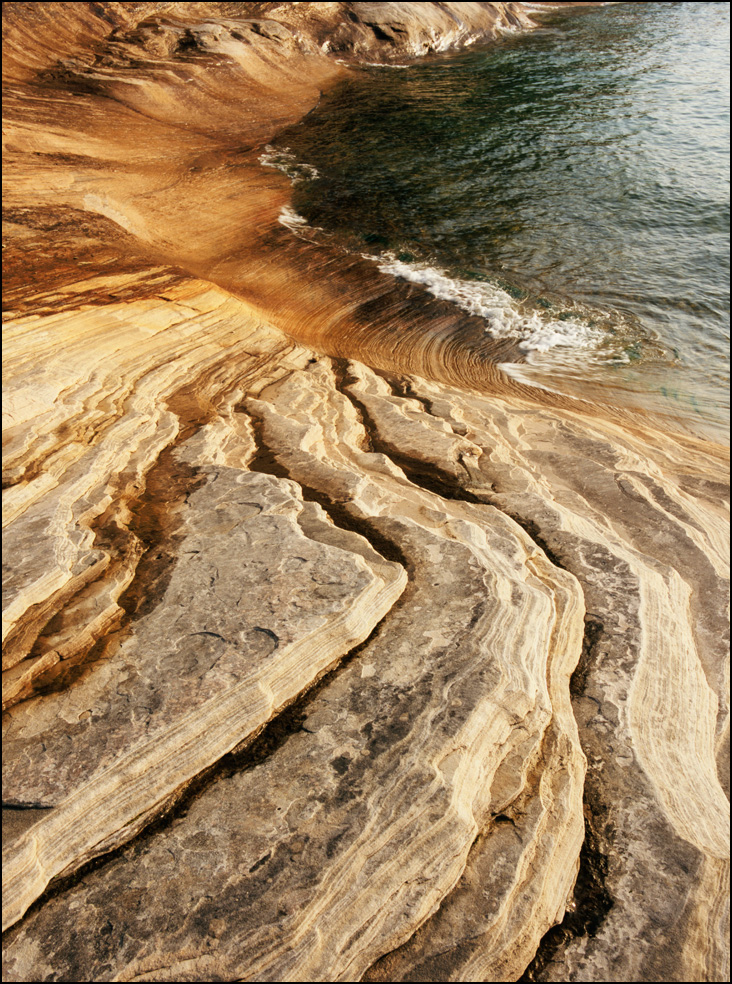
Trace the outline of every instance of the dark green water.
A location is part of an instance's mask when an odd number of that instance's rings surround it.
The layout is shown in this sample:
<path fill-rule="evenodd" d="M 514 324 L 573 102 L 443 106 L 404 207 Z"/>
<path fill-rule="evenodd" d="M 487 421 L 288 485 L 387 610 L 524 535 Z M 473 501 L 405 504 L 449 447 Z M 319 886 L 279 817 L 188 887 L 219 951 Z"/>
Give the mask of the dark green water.
<path fill-rule="evenodd" d="M 309 117 L 280 141 L 279 164 L 303 179 L 295 182 L 295 210 L 350 248 L 376 256 L 381 266 L 483 316 L 489 334 L 518 336 L 528 362 L 522 372 L 537 383 L 571 391 L 573 383 L 597 381 L 623 399 L 670 413 L 700 430 L 717 430 L 729 414 L 729 3 L 627 3 L 573 15 L 553 15 L 536 33 L 510 36 L 496 45 L 421 62 L 406 68 L 370 68 L 329 94 Z M 316 168 L 298 172 L 293 159 Z"/>

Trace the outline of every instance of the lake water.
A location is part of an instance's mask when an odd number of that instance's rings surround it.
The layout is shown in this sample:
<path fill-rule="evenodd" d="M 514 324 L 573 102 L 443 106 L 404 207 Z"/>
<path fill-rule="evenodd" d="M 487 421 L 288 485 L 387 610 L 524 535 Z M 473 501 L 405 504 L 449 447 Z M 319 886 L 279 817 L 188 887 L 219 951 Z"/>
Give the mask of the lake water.
<path fill-rule="evenodd" d="M 517 337 L 526 363 L 514 371 L 538 385 L 581 394 L 594 385 L 603 399 L 642 406 L 673 416 L 696 432 L 722 434 L 729 416 L 729 3 L 626 3 L 544 18 L 538 31 L 507 36 L 497 43 L 399 68 L 368 68 L 327 94 L 310 117 L 284 135 L 264 157 L 294 177 L 294 210 L 348 249 L 370 255 L 379 266 L 483 317 L 488 335 Z"/>

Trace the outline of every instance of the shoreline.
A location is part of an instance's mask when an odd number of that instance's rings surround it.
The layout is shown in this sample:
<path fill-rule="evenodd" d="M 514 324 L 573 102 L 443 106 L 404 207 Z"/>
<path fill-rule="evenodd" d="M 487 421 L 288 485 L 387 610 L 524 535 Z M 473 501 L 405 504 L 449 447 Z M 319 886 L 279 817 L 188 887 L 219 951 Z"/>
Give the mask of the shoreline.
<path fill-rule="evenodd" d="M 8 422 L 5 471 L 8 566 L 4 657 L 6 872 L 6 979 L 231 980 L 591 980 L 723 980 L 729 962 L 723 908 L 728 880 L 728 803 L 722 785 L 728 764 L 725 447 L 654 427 L 646 416 L 533 390 L 488 367 L 479 345 L 470 361 L 454 348 L 480 321 L 367 263 L 297 239 L 276 220 L 289 198 L 288 179 L 254 162 L 274 124 L 292 123 L 345 70 L 316 48 L 329 25 L 320 5 L 296 27 L 296 14 L 245 21 L 151 9 L 146 20 L 118 24 L 114 44 L 99 38 L 93 12 L 65 35 L 77 61 L 49 76 L 18 73 L 9 83 L 9 319 L 5 346 Z M 401 43 L 388 8 L 375 13 L 374 45 Z M 255 135 L 243 150 L 241 118 L 249 114 Z M 423 8 L 406 34 L 421 45 Z M 364 21 L 342 43 L 362 45 Z"/>

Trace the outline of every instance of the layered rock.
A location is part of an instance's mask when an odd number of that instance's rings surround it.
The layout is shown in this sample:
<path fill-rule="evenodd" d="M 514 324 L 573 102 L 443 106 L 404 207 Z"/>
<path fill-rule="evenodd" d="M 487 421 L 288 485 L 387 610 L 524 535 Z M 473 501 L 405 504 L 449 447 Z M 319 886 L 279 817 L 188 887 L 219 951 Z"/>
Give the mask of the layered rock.
<path fill-rule="evenodd" d="M 453 888 L 477 839 L 504 838 L 517 799 L 528 835 L 514 865 L 503 868 L 507 909 L 520 889 L 524 913 L 502 947 L 518 971 L 567 902 L 582 836 L 581 795 L 584 764 L 569 703 L 568 680 L 581 646 L 583 604 L 575 578 L 554 567 L 521 528 L 492 506 L 471 507 L 414 486 L 387 455 L 370 450 L 362 420 L 325 365 L 316 363 L 273 382 L 236 412 L 269 442 L 276 440 L 271 469 L 284 468 L 344 526 L 356 525 L 386 552 L 391 542 L 410 574 L 410 588 L 377 633 L 303 710 L 303 728 L 259 767 L 206 787 L 189 811 L 147 847 L 177 855 L 205 832 L 205 874 L 185 863 L 159 896 L 169 928 L 135 944 L 114 971 L 117 976 L 204 979 L 354 979 L 385 951 L 402 943 Z M 270 489 L 291 488 L 291 481 L 246 471 L 239 434 L 247 429 L 237 420 L 208 426 L 182 453 L 219 457 L 224 446 L 231 467 L 188 497 L 205 530 L 223 533 L 221 565 L 237 563 L 229 614 L 211 614 L 212 593 L 225 592 L 220 571 L 206 596 L 191 583 L 191 566 L 208 582 L 217 562 L 217 549 L 205 548 L 200 533 L 182 537 L 175 569 L 159 606 L 138 621 L 118 650 L 72 689 L 46 699 L 48 728 L 38 731 L 38 708 L 25 702 L 9 718 L 9 761 L 17 747 L 18 772 L 8 781 L 22 793 L 34 747 L 48 771 L 33 769 L 51 806 L 55 791 L 78 787 L 14 846 L 7 905 L 11 908 L 15 884 L 24 886 L 26 902 L 44 886 L 28 877 L 33 864 L 49 875 L 48 855 L 77 852 L 67 869 L 89 857 L 89 837 L 115 823 L 129 803 L 130 769 L 135 777 L 133 804 L 158 807 L 164 794 L 158 775 L 168 746 L 184 748 L 174 761 L 177 777 L 188 764 L 191 779 L 202 770 L 200 749 L 186 763 L 187 733 L 209 737 L 214 728 L 243 739 L 246 725 L 226 715 L 228 689 L 213 698 L 207 693 L 246 671 L 245 656 L 222 641 L 253 619 L 255 682 L 266 690 L 265 664 L 306 688 L 318 665 L 287 671 L 287 657 L 269 633 L 286 636 L 317 617 L 317 599 L 354 601 L 345 574 L 335 583 L 321 562 L 308 588 L 306 545 L 287 550 L 285 537 L 264 552 L 255 531 L 266 511 L 244 521 L 253 550 L 230 549 L 243 488 L 248 514 Z M 69 972 L 98 978 L 106 972 L 92 955 L 99 930 L 94 920 L 112 916 L 115 878 L 106 866 L 104 911 L 85 899 L 81 906 L 91 951 L 75 939 L 73 952 L 49 954 L 48 968 L 69 961 Z M 191 913 L 191 892 L 204 907 L 195 920 L 223 926 L 216 952 L 191 955 L 190 929 L 181 927 Z M 333 526 L 314 502 L 300 520 L 304 534 L 342 549 L 359 536 Z M 162 700 L 144 639 L 161 637 L 161 617 L 178 652 L 157 657 L 175 671 Z M 140 873 L 131 880 L 151 899 L 143 920 L 153 925 L 159 869 L 140 842 L 131 849 Z M 300 560 L 285 582 L 280 606 L 275 604 L 278 584 L 266 569 Z M 123 891 L 117 916 L 131 941 L 137 932 Z M 72 845 L 64 831 L 78 831 L 79 810 L 93 817 L 99 816 Z M 68 727 L 58 723 L 71 717 L 83 720 L 68 757 Z M 205 612 L 204 640 L 192 640 L 191 623 Z M 146 736 L 123 757 L 113 751 L 137 733 Z M 37 921 L 29 916 L 8 956 L 25 951 L 24 929 Z M 41 920 L 58 918 L 53 901 L 40 910 Z M 210 825 L 213 816 L 231 818 L 216 835 Z M 513 936 L 526 934 L 527 921 L 532 927 L 517 956 Z M 56 940 L 60 923 L 46 924 L 46 938 Z M 404 584 L 392 573 L 391 601 Z M 270 457 L 261 452 L 250 464 L 263 468 Z M 11 975 L 30 971 L 19 956 Z M 238 901 L 252 894 L 258 903 L 242 909 Z M 219 498 L 213 488 L 223 480 L 230 490 Z M 241 695 L 250 716 L 259 707 Z M 172 730 L 163 722 L 179 708 Z M 257 594 L 265 609 L 256 615 Z M 210 880 L 219 871 L 219 890 Z"/>
<path fill-rule="evenodd" d="M 528 22 L 521 4 L 10 4 L 8 12 L 8 211 L 5 438 L 4 773 L 6 980 L 726 980 L 728 840 L 727 454 L 716 445 L 661 429 L 638 415 L 522 388 L 486 360 L 510 358 L 509 347 L 488 349 L 478 320 L 290 230 L 277 221 L 289 197 L 286 179 L 257 163 L 263 142 L 309 109 L 350 59 L 390 61 Z"/>
<path fill-rule="evenodd" d="M 230 539 L 244 487 L 247 534 L 257 533 L 250 513 L 270 488 L 280 504 L 297 501 L 294 479 L 312 502 L 300 515 L 301 534 L 352 551 L 357 528 L 409 570 L 410 586 L 372 639 L 298 711 L 300 729 L 258 766 L 232 764 L 212 779 L 185 812 L 31 914 L 10 937 L 10 979 L 28 979 L 34 965 L 105 980 L 95 943 L 110 922 L 127 941 L 114 966 L 119 979 L 366 979 L 517 979 L 546 929 L 564 914 L 582 838 L 582 761 L 569 702 L 569 675 L 580 655 L 584 598 L 589 608 L 584 652 L 574 682 L 574 706 L 591 761 L 584 803 L 591 848 L 584 861 L 601 899 L 595 935 L 570 942 L 539 979 L 587 974 L 652 979 L 661 972 L 710 978 L 709 949 L 688 946 L 697 907 L 687 896 L 691 871 L 706 913 L 723 907 L 726 803 L 714 766 L 728 729 L 717 625 L 697 619 L 679 601 L 693 590 L 709 618 L 716 606 L 703 598 L 725 565 L 716 537 L 718 505 L 702 509 L 700 491 L 710 479 L 710 459 L 694 455 L 687 441 L 669 442 L 649 478 L 647 435 L 609 437 L 606 423 L 450 390 L 417 380 L 386 382 L 362 366 L 330 367 L 321 361 L 281 372 L 182 445 L 177 458 L 210 462 L 217 474 L 189 495 L 184 528 Z M 190 565 L 211 567 L 217 551 L 197 532 L 179 537 L 173 574 L 159 604 L 72 689 L 21 704 L 10 717 L 10 771 L 43 746 L 49 774 L 23 766 L 16 781 L 43 803 L 38 782 L 69 789 L 84 766 L 93 772 L 16 846 L 55 847 L 76 803 L 102 789 L 115 765 L 94 776 L 94 761 L 138 728 L 149 729 L 151 681 L 130 674 L 135 651 L 173 617 L 185 627 L 164 637 L 190 639 L 189 622 L 200 610 L 177 585 L 190 585 Z M 243 654 L 226 647 L 230 627 L 189 652 L 179 643 L 174 690 L 157 697 L 159 718 L 205 686 L 204 662 L 238 674 Z M 156 736 L 115 761 L 117 771 L 151 753 L 136 804 L 157 793 L 154 751 L 166 747 L 164 725 Z M 234 551 L 239 578 L 258 584 L 264 567 L 291 557 L 282 544 L 262 552 Z M 654 706 L 681 692 L 690 696 L 674 715 L 651 718 Z M 70 910 L 83 930 L 70 945 L 62 932 Z M 206 619 L 228 619 L 200 589 Z M 311 619 L 323 592 L 315 585 L 304 594 Z M 145 897 L 144 910 L 131 909 L 123 883 Z M 668 556 L 686 550 L 683 581 Z M 163 886 L 158 875 L 163 853 L 172 860 Z M 223 695 L 201 705 L 224 714 Z M 277 590 L 270 579 L 262 596 L 265 606 Z M 315 499 L 326 505 L 338 526 L 325 519 Z M 638 942 L 632 949 L 619 944 L 631 931 Z M 652 527 L 642 520 L 642 508 L 655 511 Z M 671 760 L 685 762 L 668 783 Z M 265 650 L 275 641 L 257 630 Z M 156 927 L 140 938 L 141 921 Z"/>

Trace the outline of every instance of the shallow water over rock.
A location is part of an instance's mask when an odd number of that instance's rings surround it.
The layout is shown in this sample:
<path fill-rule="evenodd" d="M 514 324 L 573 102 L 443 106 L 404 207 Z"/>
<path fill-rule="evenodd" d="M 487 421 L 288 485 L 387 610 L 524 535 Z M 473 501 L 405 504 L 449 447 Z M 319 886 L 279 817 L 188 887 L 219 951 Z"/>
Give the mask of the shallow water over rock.
<path fill-rule="evenodd" d="M 304 122 L 279 138 L 272 159 L 295 178 L 295 208 L 313 226 L 333 234 L 351 250 L 375 254 L 384 268 L 484 318 L 489 335 L 517 339 L 528 363 L 521 377 L 547 386 L 590 392 L 611 403 L 613 386 L 619 400 L 685 419 L 689 427 L 721 429 L 729 413 L 727 350 L 729 339 L 728 234 L 729 212 L 729 5 L 676 4 L 621 4 L 575 16 L 555 14 L 535 33 L 504 38 L 495 46 L 417 64 L 368 69 L 331 92 Z"/>

